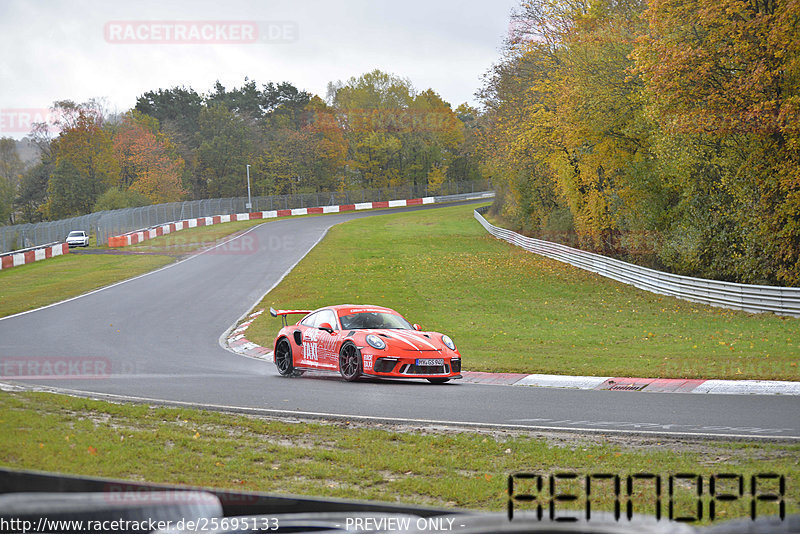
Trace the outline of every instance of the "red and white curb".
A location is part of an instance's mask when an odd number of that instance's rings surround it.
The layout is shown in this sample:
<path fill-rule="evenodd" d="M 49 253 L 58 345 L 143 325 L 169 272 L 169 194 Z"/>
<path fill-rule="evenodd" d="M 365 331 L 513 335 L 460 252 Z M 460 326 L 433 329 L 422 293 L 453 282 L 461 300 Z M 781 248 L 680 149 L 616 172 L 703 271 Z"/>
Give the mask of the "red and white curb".
<path fill-rule="evenodd" d="M 628 391 L 638 391 L 650 393 L 685 393 L 708 394 L 764 395 L 800 395 L 800 382 L 786 381 L 743 380 L 666 379 L 554 375 L 536 374 L 472 372 L 466 371 L 462 373 L 462 382 L 492 385 L 507 385 L 591 390 Z M 253 358 L 269 361 L 273 361 L 272 350 L 249 341 L 245 336 L 246 331 L 255 319 L 263 313 L 263 308 L 251 314 L 227 335 L 226 344 L 229 349 L 239 354 Z"/>
<path fill-rule="evenodd" d="M 236 326 L 228 335 L 226 339 L 226 346 L 235 353 L 253 358 L 272 361 L 272 350 L 249 341 L 243 334 L 256 318 L 264 312 L 263 308 L 249 315 L 245 321 Z"/>
<path fill-rule="evenodd" d="M 800 382 L 784 381 L 740 380 L 742 381 L 722 380 L 706 380 L 695 389 L 693 393 L 743 394 L 778 395 L 800 395 Z"/>
<path fill-rule="evenodd" d="M 166 224 L 150 229 L 131 232 L 117 236 L 110 236 L 107 243 L 111 247 L 124 247 L 157 237 L 185 229 L 237 221 L 265 219 L 305 215 L 338 213 L 342 212 L 423 205 L 435 203 L 435 197 L 372 202 L 318 207 L 265 211 L 196 218 Z"/>
<path fill-rule="evenodd" d="M 522 386 L 549 387 L 590 390 L 631 391 L 639 391 L 651 393 L 693 393 L 716 394 L 762 395 L 800 395 L 800 382 L 788 381 L 692 379 L 667 379 L 645 378 L 578 376 L 536 374 L 490 373 L 464 372 L 464 379 L 468 382 Z"/>
<path fill-rule="evenodd" d="M 67 243 L 60 243 L 60 244 L 23 251 L 16 253 L 10 253 L 0 257 L 0 270 L 3 270 L 55 257 L 69 253 L 69 247 Z"/>

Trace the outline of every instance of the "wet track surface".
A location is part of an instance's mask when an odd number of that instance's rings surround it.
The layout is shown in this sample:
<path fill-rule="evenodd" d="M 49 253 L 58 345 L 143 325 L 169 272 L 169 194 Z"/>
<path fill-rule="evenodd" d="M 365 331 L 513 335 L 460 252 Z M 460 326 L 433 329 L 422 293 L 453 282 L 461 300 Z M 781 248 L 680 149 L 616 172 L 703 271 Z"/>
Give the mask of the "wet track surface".
<path fill-rule="evenodd" d="M 453 383 L 436 386 L 423 381 L 367 381 L 348 383 L 328 377 L 281 378 L 272 363 L 241 357 L 222 348 L 218 339 L 335 224 L 355 218 L 377 216 L 387 212 L 376 211 L 273 220 L 236 236 L 231 242 L 167 267 L 63 303 L 0 320 L 0 363 L 3 367 L 3 382 L 138 398 L 267 413 L 288 412 L 317 416 L 334 415 L 392 420 L 405 420 L 515 427 L 574 429 L 800 439 L 800 401 L 797 397 L 671 394 L 576 390 Z M 18 375 L 41 375 L 41 368 L 72 365 L 78 373 L 94 370 L 93 378 L 22 377 Z M 465 370 L 469 370 L 469 354 L 464 354 Z M 427 207 L 392 210 L 434 209 Z"/>

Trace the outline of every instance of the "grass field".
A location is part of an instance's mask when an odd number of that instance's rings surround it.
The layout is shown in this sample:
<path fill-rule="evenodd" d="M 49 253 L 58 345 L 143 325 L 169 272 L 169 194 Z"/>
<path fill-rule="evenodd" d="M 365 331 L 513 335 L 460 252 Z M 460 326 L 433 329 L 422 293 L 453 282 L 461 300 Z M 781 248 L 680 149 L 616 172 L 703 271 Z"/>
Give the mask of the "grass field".
<path fill-rule="evenodd" d="M 449 333 L 463 355 L 465 370 L 607 376 L 800 380 L 800 319 L 723 310 L 652 294 L 524 251 L 490 237 L 472 217 L 473 205 L 382 216 L 340 224 L 262 301 L 259 307 L 314 308 L 337 303 L 374 304 L 393 307 L 424 328 Z M 269 347 L 281 322 L 264 313 L 251 326 L 247 338 Z"/>
<path fill-rule="evenodd" d="M 44 393 L 0 393 L 0 466 L 145 481 L 207 486 L 228 489 L 377 500 L 502 511 L 507 504 L 507 476 L 518 472 L 591 474 L 603 472 L 622 476 L 642 472 L 667 475 L 687 472 L 702 476 L 706 484 L 712 474 L 735 473 L 748 479 L 752 474 L 774 472 L 787 476 L 786 513 L 800 512 L 800 445 L 783 443 L 723 442 L 649 437 L 436 430 L 379 425 L 279 421 L 196 410 L 111 403 Z M 338 225 L 261 304 L 285 307 L 314 307 L 337 302 L 372 303 L 393 306 L 414 322 L 451 334 L 463 353 L 468 370 L 631 375 L 798 379 L 798 320 L 723 311 L 653 295 L 521 251 L 487 236 L 472 218 L 472 205 L 388 215 Z M 188 230 L 125 249 L 143 254 L 109 255 L 71 255 L 0 272 L 0 316 L 19 306 L 35 307 L 156 268 L 258 221 L 236 227 L 231 224 Z M 248 334 L 268 345 L 280 322 L 261 315 Z M 748 516 L 750 501 L 745 498 L 718 508 L 718 519 Z M 633 495 L 637 510 L 652 514 L 651 486 Z M 677 506 L 691 514 L 694 489 L 685 484 Z M 611 509 L 611 491 L 593 501 L 593 510 Z M 759 503 L 761 516 L 776 512 L 770 503 Z"/>
<path fill-rule="evenodd" d="M 212 245 L 226 236 L 264 222 L 255 220 L 229 223 L 184 230 L 121 249 L 125 254 L 120 255 L 104 254 L 86 254 L 75 252 L 62 256 L 0 271 L 0 317 L 10 315 L 60 301 L 164 266 L 187 254 L 206 246 Z M 89 248 L 110 251 L 107 246 Z"/>
<path fill-rule="evenodd" d="M 653 438 L 616 438 L 570 435 L 535 437 L 505 433 L 441 431 L 404 432 L 391 427 L 363 428 L 344 423 L 334 424 L 292 423 L 186 409 L 156 408 L 143 405 L 124 405 L 42 393 L 0 393 L 1 426 L 15 431 L 0 433 L 0 465 L 132 480 L 208 486 L 229 489 L 392 501 L 436 506 L 502 510 L 507 502 L 507 475 L 522 472 L 552 473 L 567 471 L 581 475 L 605 472 L 624 476 L 642 472 L 664 475 L 688 472 L 703 476 L 706 484 L 711 474 L 734 471 L 749 480 L 750 474 L 776 472 L 787 476 L 786 513 L 798 512 L 800 501 L 800 444 L 723 443 Z M 718 511 L 720 519 L 748 515 L 748 501 L 744 499 Z M 651 488 L 645 485 L 633 501 L 652 514 Z M 684 510 L 691 510 L 692 487 L 683 488 Z M 593 510 L 611 507 L 611 497 L 593 501 Z M 760 514 L 776 513 L 767 503 L 760 503 Z"/>
<path fill-rule="evenodd" d="M 10 315 L 35 308 L 82 294 L 94 289 L 153 270 L 174 261 L 174 257 L 153 255 L 139 256 L 94 254 L 90 255 L 69 254 L 59 257 L 0 271 L 0 316 Z"/>

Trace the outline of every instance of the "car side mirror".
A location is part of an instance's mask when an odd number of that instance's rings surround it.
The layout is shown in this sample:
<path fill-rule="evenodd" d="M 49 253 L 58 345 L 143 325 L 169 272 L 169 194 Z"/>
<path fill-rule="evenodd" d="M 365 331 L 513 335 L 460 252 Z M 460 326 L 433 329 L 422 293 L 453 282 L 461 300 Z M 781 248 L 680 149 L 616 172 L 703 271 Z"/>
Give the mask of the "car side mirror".
<path fill-rule="evenodd" d="M 423 330 L 422 329 L 422 327 L 418 324 L 414 324 L 413 326 L 414 330 L 419 331 Z"/>
<path fill-rule="evenodd" d="M 325 331 L 329 333 L 329 334 L 333 334 L 334 330 L 330 324 L 326 322 L 319 325 L 317 328 Z"/>

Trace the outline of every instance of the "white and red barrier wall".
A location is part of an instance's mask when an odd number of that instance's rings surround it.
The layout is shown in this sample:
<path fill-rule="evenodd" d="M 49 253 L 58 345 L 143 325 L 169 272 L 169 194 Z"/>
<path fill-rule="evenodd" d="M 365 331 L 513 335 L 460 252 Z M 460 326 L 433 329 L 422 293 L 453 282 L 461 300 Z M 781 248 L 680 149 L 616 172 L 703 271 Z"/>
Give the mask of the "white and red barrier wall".
<path fill-rule="evenodd" d="M 317 207 L 265 211 L 195 218 L 162 225 L 150 229 L 131 232 L 117 236 L 110 236 L 107 244 L 111 247 L 122 247 L 142 242 L 146 240 L 178 231 L 184 229 L 236 221 L 263 219 L 303 215 L 337 213 L 349 211 L 410 206 L 434 203 L 434 196 L 416 199 L 384 201 Z"/>
<path fill-rule="evenodd" d="M 48 245 L 18 252 L 11 252 L 0 257 L 0 269 L 5 270 L 10 268 L 35 262 L 69 253 L 69 247 L 66 242 L 53 245 Z"/>

